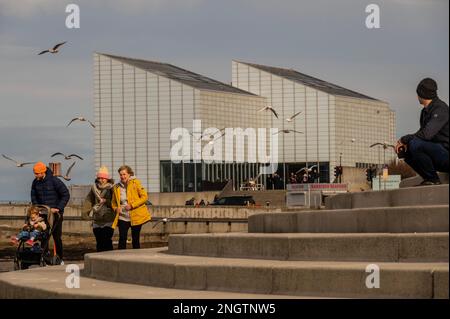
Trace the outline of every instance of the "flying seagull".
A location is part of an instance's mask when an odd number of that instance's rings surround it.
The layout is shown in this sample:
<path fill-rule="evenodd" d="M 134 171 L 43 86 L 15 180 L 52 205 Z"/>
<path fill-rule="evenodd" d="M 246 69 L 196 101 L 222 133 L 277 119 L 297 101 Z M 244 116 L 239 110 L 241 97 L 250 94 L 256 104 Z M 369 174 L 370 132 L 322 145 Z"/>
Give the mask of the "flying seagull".
<path fill-rule="evenodd" d="M 221 134 L 221 135 L 215 139 L 214 136 L 215 132 L 214 134 L 200 134 L 198 141 L 202 140 L 204 137 L 209 136 L 210 139 L 209 144 L 211 144 L 216 140 L 224 136 L 225 134 L 225 128 L 223 128 L 217 131 L 222 133 Z M 193 136 L 194 136 L 194 134 L 193 132 L 189 132 L 190 135 Z"/>
<path fill-rule="evenodd" d="M 67 126 L 68 127 L 72 122 L 77 121 L 85 121 L 89 122 L 92 127 L 94 128 L 96 127 L 92 122 L 87 119 L 83 117 L 75 117 L 77 118 L 73 118 L 69 123 Z"/>
<path fill-rule="evenodd" d="M 158 224 L 163 223 L 165 224 L 166 223 L 171 220 L 167 219 L 169 218 L 165 218 L 167 217 L 161 219 L 153 225 L 152 229 L 155 228 Z"/>
<path fill-rule="evenodd" d="M 308 172 L 311 172 L 314 167 L 317 167 L 317 165 L 312 165 L 312 166 L 308 168 L 306 167 L 304 167 L 297 171 L 295 174 L 297 174 L 305 170 Z"/>
<path fill-rule="evenodd" d="M 276 116 L 274 117 L 278 118 L 278 114 L 277 113 L 272 107 L 273 106 L 266 106 L 257 111 L 260 112 L 269 110 Z"/>
<path fill-rule="evenodd" d="M 292 132 L 294 133 L 298 133 L 303 134 L 303 132 L 298 131 L 290 129 L 283 129 L 285 130 L 281 130 L 273 134 L 274 135 L 281 133 L 285 133 L 287 134 Z"/>
<path fill-rule="evenodd" d="M 296 113 L 289 118 L 286 119 L 287 122 L 292 122 L 294 118 L 300 114 L 301 113 L 303 112 L 301 111 L 300 111 Z"/>
<path fill-rule="evenodd" d="M 82 160 L 84 159 L 76 154 L 74 154 L 66 155 L 60 152 L 57 152 L 50 156 L 53 157 L 59 155 L 64 156 L 65 160 L 69 160 L 73 158 L 71 157 L 76 157 L 81 160 Z"/>
<path fill-rule="evenodd" d="M 370 146 L 370 148 L 371 148 L 378 145 L 383 146 L 384 149 L 387 149 L 389 147 L 393 148 L 395 151 L 395 146 L 387 143 L 388 142 L 383 142 L 385 143 L 375 143 Z"/>
<path fill-rule="evenodd" d="M 16 167 L 24 167 L 26 165 L 33 164 L 37 162 L 26 162 L 22 163 L 15 160 L 3 154 L 2 153 L 2 157 L 3 157 L 8 160 L 12 161 L 16 163 Z"/>
<path fill-rule="evenodd" d="M 60 47 L 66 43 L 66 41 L 61 43 L 56 44 L 53 48 L 46 50 L 43 51 L 38 54 L 39 55 L 45 54 L 46 53 L 50 53 L 54 54 L 59 52 L 59 47 Z"/>
<path fill-rule="evenodd" d="M 66 176 L 60 176 L 67 181 L 70 181 L 71 179 L 71 177 L 69 177 L 70 172 L 73 167 L 74 166 L 76 162 L 73 162 L 68 169 L 65 175 Z"/>

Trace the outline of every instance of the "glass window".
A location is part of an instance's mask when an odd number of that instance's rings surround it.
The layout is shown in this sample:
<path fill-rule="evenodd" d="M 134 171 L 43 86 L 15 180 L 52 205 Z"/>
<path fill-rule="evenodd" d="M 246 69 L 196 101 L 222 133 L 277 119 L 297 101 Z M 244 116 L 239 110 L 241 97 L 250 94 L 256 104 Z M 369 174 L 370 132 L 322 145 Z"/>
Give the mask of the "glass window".
<path fill-rule="evenodd" d="M 202 167 L 202 163 L 197 163 L 195 164 L 196 170 L 196 190 L 197 192 L 202 191 L 202 182 L 204 174 L 203 173 Z"/>
<path fill-rule="evenodd" d="M 195 164 L 193 163 L 184 163 L 184 191 L 187 192 L 194 192 L 195 190 Z"/>
<path fill-rule="evenodd" d="M 329 162 L 322 162 L 320 163 L 319 164 L 319 179 L 320 183 L 330 183 L 330 173 Z"/>
<path fill-rule="evenodd" d="M 173 192 L 183 192 L 183 164 L 181 163 L 177 163 L 179 164 L 172 163 L 172 167 L 173 185 Z"/>
<path fill-rule="evenodd" d="M 171 192 L 171 162 L 167 161 L 165 161 L 160 163 L 161 179 L 160 177 L 161 183 L 161 192 Z"/>

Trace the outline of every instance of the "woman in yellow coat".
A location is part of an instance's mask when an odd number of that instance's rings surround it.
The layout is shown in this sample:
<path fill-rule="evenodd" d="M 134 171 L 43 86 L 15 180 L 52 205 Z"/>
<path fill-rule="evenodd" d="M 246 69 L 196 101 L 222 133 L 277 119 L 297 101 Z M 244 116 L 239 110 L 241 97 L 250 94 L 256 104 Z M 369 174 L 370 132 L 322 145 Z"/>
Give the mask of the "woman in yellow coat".
<path fill-rule="evenodd" d="M 134 177 L 134 173 L 129 166 L 123 165 L 118 170 L 120 178 L 120 182 L 115 185 L 113 189 L 112 207 L 116 215 L 112 227 L 115 229 L 118 225 L 119 231 L 119 240 L 118 249 L 126 249 L 126 245 L 129 227 L 131 228 L 132 242 L 133 249 L 137 249 L 140 248 L 140 232 L 143 224 L 151 220 L 151 216 L 146 206 L 148 198 L 147 192 L 139 180 Z"/>

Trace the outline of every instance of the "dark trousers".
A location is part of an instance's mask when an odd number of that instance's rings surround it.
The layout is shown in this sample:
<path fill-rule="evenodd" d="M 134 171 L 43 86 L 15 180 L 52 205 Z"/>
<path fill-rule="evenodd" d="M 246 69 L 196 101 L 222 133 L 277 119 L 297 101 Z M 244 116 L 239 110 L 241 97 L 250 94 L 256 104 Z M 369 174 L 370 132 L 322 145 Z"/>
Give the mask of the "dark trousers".
<path fill-rule="evenodd" d="M 114 229 L 110 227 L 98 227 L 93 229 L 94 234 L 96 239 L 96 246 L 97 252 L 108 251 L 113 249 L 112 237 L 114 232 Z"/>
<path fill-rule="evenodd" d="M 445 172 L 449 172 L 449 152 L 441 144 L 423 140 L 415 137 L 409 142 L 405 159 L 405 162 L 415 170 L 424 180 L 436 182 L 440 180 L 436 171 Z"/>
<path fill-rule="evenodd" d="M 143 225 L 131 226 L 131 222 L 127 222 L 122 220 L 118 220 L 119 234 L 119 240 L 118 249 L 126 249 L 126 245 L 128 233 L 129 228 L 131 228 L 132 241 L 132 245 L 133 249 L 139 249 L 140 247 L 140 233 L 142 226 Z"/>
<path fill-rule="evenodd" d="M 62 260 L 63 256 L 63 250 L 62 235 L 62 231 L 63 215 L 54 214 L 53 229 L 52 235 L 55 245 L 56 249 L 56 253 Z"/>

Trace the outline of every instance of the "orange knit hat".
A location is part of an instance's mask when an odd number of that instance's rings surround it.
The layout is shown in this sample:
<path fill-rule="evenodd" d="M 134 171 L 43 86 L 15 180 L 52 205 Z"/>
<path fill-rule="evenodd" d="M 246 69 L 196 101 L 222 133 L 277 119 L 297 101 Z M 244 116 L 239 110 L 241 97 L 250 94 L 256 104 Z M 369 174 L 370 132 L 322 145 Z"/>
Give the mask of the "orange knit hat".
<path fill-rule="evenodd" d="M 43 173 L 45 173 L 47 169 L 46 165 L 42 162 L 38 162 L 34 165 L 33 169 L 34 173 L 38 174 Z"/>

